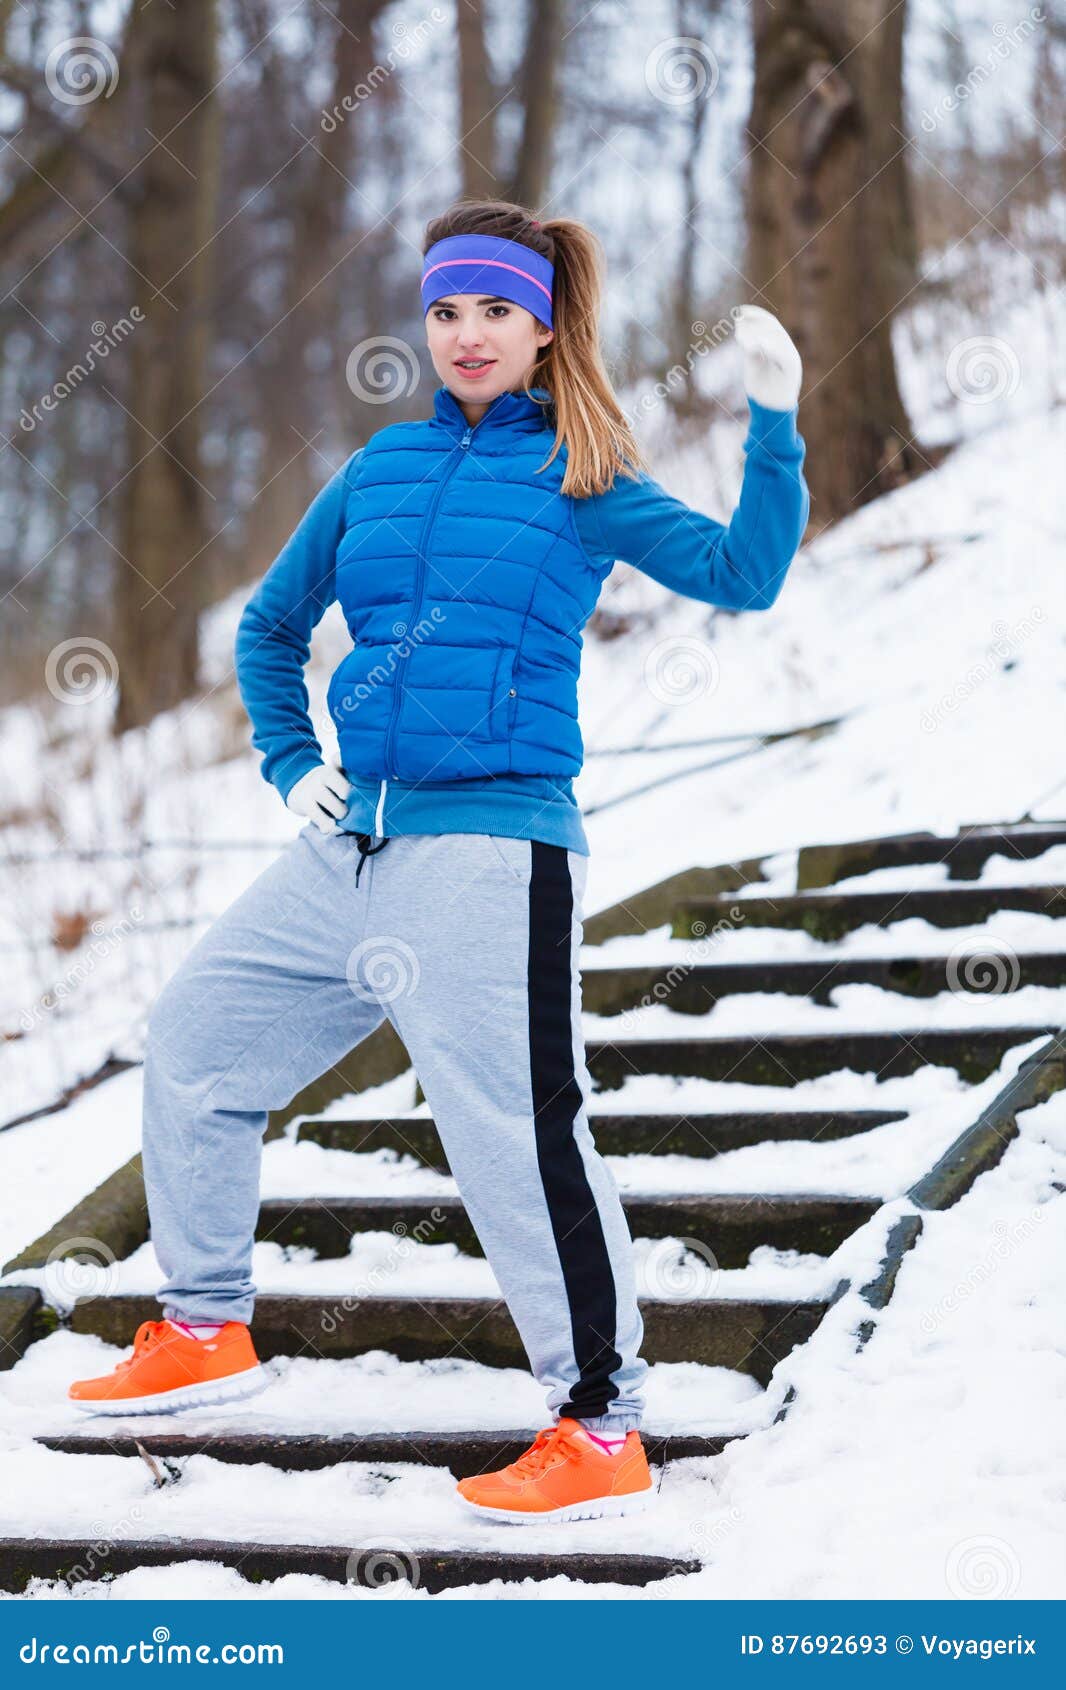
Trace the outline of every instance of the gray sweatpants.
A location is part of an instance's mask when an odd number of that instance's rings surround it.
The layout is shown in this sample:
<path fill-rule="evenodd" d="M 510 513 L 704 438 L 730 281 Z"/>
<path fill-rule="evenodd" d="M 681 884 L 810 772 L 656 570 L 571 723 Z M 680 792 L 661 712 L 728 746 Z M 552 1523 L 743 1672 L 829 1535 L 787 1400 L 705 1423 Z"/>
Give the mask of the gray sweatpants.
<path fill-rule="evenodd" d="M 158 1294 L 165 1318 L 251 1322 L 256 1288 L 250 1277 L 266 1112 L 283 1106 L 389 1017 L 412 1059 L 463 1201 L 511 1312 L 553 1419 L 568 1414 L 601 1431 L 622 1431 L 641 1424 L 646 1363 L 638 1355 L 644 1329 L 637 1302 L 631 1240 L 613 1176 L 595 1148 L 586 1114 L 591 1088 L 584 1057 L 579 964 L 587 857 L 558 845 L 472 833 L 395 835 L 386 841 L 348 832 L 325 836 L 310 823 L 207 930 L 162 991 L 150 1016 L 145 1065 L 143 1160 L 153 1244 L 166 1279 Z"/>

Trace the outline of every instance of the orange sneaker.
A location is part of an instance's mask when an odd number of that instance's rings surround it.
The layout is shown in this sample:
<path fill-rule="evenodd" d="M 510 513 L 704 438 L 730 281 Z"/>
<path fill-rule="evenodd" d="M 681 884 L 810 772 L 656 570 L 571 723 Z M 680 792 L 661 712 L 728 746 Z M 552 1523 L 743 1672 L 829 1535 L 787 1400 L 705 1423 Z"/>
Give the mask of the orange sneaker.
<path fill-rule="evenodd" d="M 540 1430 L 533 1444 L 516 1461 L 497 1471 L 462 1479 L 456 1488 L 462 1504 L 482 1516 L 522 1523 L 544 1520 L 565 1521 L 624 1515 L 643 1511 L 651 1497 L 652 1480 L 640 1434 L 635 1428 L 626 1435 L 625 1443 L 614 1456 L 593 1442 L 578 1420 L 562 1416 L 555 1425 Z"/>
<path fill-rule="evenodd" d="M 224 1323 L 213 1340 L 203 1341 L 184 1335 L 165 1320 L 143 1321 L 136 1330 L 132 1356 L 118 1363 L 111 1374 L 71 1383 L 67 1398 L 79 1408 L 92 1413 L 170 1412 L 187 1407 L 231 1402 L 256 1393 L 271 1381 L 258 1360 L 247 1325 L 234 1321 Z"/>

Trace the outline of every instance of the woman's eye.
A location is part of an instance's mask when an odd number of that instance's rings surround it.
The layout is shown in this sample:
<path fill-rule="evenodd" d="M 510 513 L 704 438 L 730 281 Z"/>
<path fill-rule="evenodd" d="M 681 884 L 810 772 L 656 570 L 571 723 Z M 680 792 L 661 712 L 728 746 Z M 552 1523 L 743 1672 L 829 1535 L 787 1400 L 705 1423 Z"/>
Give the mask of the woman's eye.
<path fill-rule="evenodd" d="M 453 309 L 448 307 L 437 307 L 433 314 L 436 320 L 444 322 L 450 320 L 456 315 Z M 495 305 L 488 308 L 489 313 L 500 312 L 505 317 L 510 314 L 510 308 L 504 305 Z"/>

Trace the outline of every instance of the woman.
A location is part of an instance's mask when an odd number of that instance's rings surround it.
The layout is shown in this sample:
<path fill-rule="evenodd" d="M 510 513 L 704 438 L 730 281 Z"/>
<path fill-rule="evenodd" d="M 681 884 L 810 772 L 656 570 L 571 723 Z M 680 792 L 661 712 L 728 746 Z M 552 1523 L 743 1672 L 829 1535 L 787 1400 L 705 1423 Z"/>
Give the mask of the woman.
<path fill-rule="evenodd" d="M 145 1068 L 143 1162 L 154 1246 L 164 1274 L 162 1320 L 141 1323 L 131 1356 L 110 1375 L 72 1385 L 69 1397 L 88 1411 L 125 1413 L 235 1400 L 265 1384 L 248 1329 L 256 1291 L 250 1275 L 266 1119 L 389 1017 L 412 1058 L 461 1195 L 542 1387 L 551 1419 L 518 1462 L 459 1484 L 461 1502 L 497 1519 L 574 1519 L 629 1512 L 646 1504 L 652 1484 L 640 1436 L 645 1373 L 631 1243 L 616 1185 L 589 1132 L 579 966 L 588 847 L 571 784 L 583 761 L 576 702 L 582 631 L 617 557 L 627 560 L 683 596 L 736 609 L 766 609 L 775 601 L 805 528 L 809 507 L 796 419 L 801 359 L 779 322 L 755 307 L 736 312 L 750 413 L 742 496 L 727 528 L 670 496 L 648 475 L 602 365 L 597 326 L 602 274 L 598 239 L 573 219 L 538 222 L 517 205 L 460 203 L 427 228 L 421 292 L 430 355 L 439 380 L 431 418 L 383 427 L 328 480 L 246 607 L 236 639 L 237 676 L 265 776 L 308 826 L 202 937 L 159 997 L 150 1019 Z M 355 643 L 328 687 L 344 770 L 324 765 L 303 682 L 311 629 L 337 597 Z"/>

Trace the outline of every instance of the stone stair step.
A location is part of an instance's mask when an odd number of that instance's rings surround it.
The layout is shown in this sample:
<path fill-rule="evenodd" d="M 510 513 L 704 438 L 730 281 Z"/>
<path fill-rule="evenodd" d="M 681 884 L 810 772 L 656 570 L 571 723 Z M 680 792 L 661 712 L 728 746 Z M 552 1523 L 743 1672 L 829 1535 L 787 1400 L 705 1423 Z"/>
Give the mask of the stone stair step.
<path fill-rule="evenodd" d="M 43 1315 L 43 1303 L 39 1291 L 33 1286 L 11 1286 L 0 1288 L 0 1370 L 7 1370 L 15 1366 L 35 1337 Z"/>
<path fill-rule="evenodd" d="M 601 1154 L 615 1155 L 656 1153 L 708 1157 L 767 1141 L 831 1142 L 906 1118 L 906 1110 L 840 1109 L 741 1111 L 727 1113 L 589 1114 L 590 1127 Z M 434 1122 L 431 1117 L 337 1118 L 304 1119 L 297 1127 L 296 1142 L 313 1142 L 325 1148 L 364 1153 L 388 1150 L 411 1156 L 426 1166 L 448 1173 L 448 1163 Z"/>
<path fill-rule="evenodd" d="M 687 1195 L 621 1195 L 628 1225 L 633 1238 L 697 1238 L 711 1250 L 718 1265 L 726 1269 L 746 1267 L 752 1252 L 761 1245 L 828 1256 L 879 1209 L 880 1199 L 833 1195 L 801 1194 L 785 1196 L 731 1193 Z M 460 1196 L 353 1196 L 262 1199 L 255 1237 L 281 1245 L 310 1248 L 321 1258 L 347 1257 L 353 1233 L 391 1231 L 431 1244 L 452 1243 L 467 1255 L 485 1254 Z"/>
<path fill-rule="evenodd" d="M 415 1531 L 415 1544 L 286 1543 L 147 1535 L 141 1538 L 0 1537 L 0 1589 L 21 1595 L 33 1577 L 78 1580 L 178 1562 L 221 1562 L 255 1583 L 296 1572 L 376 1588 L 398 1576 L 431 1593 L 500 1580 L 556 1578 L 639 1586 L 700 1569 L 699 1560 L 614 1550 L 537 1552 L 522 1548 L 522 1536 L 490 1526 L 491 1546 L 444 1546 Z M 674 904 L 674 936 L 699 939 L 739 901 L 747 927 L 801 929 L 829 943 L 869 922 L 884 927 L 913 916 L 944 928 L 980 924 L 1004 908 L 1066 917 L 1066 886 L 964 886 L 996 851 L 1030 860 L 1066 839 L 1066 824 L 1026 828 L 972 827 L 951 841 L 922 834 L 801 850 L 797 883 L 804 888 L 885 867 L 945 860 L 953 882 L 910 891 L 812 892 L 757 898 L 687 894 Z M 890 1078 L 945 1064 L 973 1084 L 997 1069 L 1008 1049 L 1059 1031 L 1039 1025 L 587 1041 L 586 1056 L 597 1089 L 618 1090 L 630 1075 L 662 1075 L 779 1086 L 848 1069 Z M 525 1352 L 504 1300 L 488 1297 L 362 1296 L 342 1289 L 325 1295 L 259 1295 L 251 1329 L 259 1356 L 339 1359 L 383 1350 L 403 1362 L 459 1357 L 493 1368 L 527 1368 Z M 179 1458 L 194 1455 L 299 1474 L 351 1463 L 445 1469 L 457 1478 L 506 1464 L 528 1447 L 532 1432 L 519 1430 L 289 1431 L 233 1427 L 141 1431 L 135 1422 L 118 1420 L 36 1435 L 34 1442 L 62 1455 Z M 705 1014 L 725 997 L 747 992 L 783 992 L 828 1005 L 835 986 L 860 983 L 914 998 L 964 988 L 982 953 L 954 954 L 595 967 L 582 972 L 584 1010 L 604 1017 L 662 1002 L 681 1015 Z M 878 1210 L 881 1200 L 832 1194 L 654 1193 L 622 1194 L 633 1237 L 698 1239 L 723 1269 L 742 1268 L 758 1245 L 827 1256 Z M 777 1363 L 814 1333 L 832 1299 L 715 1298 L 641 1298 L 646 1360 L 731 1368 L 767 1387 Z M 819 1109 L 686 1114 L 678 1111 L 592 1115 L 589 1121 L 601 1153 L 711 1155 L 765 1141 L 832 1141 L 906 1118 L 907 1110 Z M 392 1231 L 482 1254 L 460 1196 L 325 1196 L 263 1199 L 256 1237 L 342 1259 L 357 1233 Z M 447 1173 L 447 1163 L 432 1118 L 301 1120 L 296 1140 L 353 1153 L 392 1149 Z M 162 1306 L 153 1294 L 83 1297 L 60 1323 L 126 1348 L 141 1321 L 161 1318 Z M 658 1433 L 645 1427 L 644 1444 L 658 1479 L 669 1460 L 715 1456 L 747 1431 Z M 1066 951 L 1011 954 L 1011 987 L 1066 985 Z M 0 1335 L 24 1343 L 43 1323 L 39 1292 L 17 1287 L 0 1309 Z M 1003 958 L 990 938 L 987 958 Z"/>
<path fill-rule="evenodd" d="M 205 1428 L 201 1434 L 146 1432 L 40 1434 L 33 1441 L 56 1452 L 84 1455 L 118 1455 L 139 1459 L 138 1444 L 156 1457 L 179 1457 L 203 1453 L 232 1464 L 263 1463 L 289 1471 L 319 1470 L 345 1462 L 390 1464 L 410 1462 L 446 1468 L 457 1479 L 497 1468 L 514 1460 L 532 1443 L 532 1431 L 431 1431 L 313 1434 L 249 1433 Z M 649 1463 L 660 1464 L 667 1460 L 715 1456 L 745 1432 L 702 1435 L 687 1433 L 658 1434 L 642 1427 L 642 1438 Z"/>
<path fill-rule="evenodd" d="M 1053 1035 L 1059 1029 L 1052 1023 L 993 1027 L 935 1028 L 794 1034 L 738 1035 L 715 1037 L 627 1039 L 586 1042 L 586 1060 L 597 1090 L 618 1090 L 630 1076 L 654 1074 L 787 1087 L 802 1080 L 846 1070 L 875 1074 L 879 1080 L 911 1074 L 929 1064 L 954 1068 L 967 1083 L 978 1083 L 998 1068 L 1006 1051 L 1018 1044 Z"/>
<path fill-rule="evenodd" d="M 884 927 L 908 919 L 919 919 L 941 928 L 983 924 L 998 911 L 1006 910 L 1036 913 L 1058 919 L 1066 918 L 1066 885 L 981 886 L 947 886 L 931 888 L 853 892 L 809 892 L 761 897 L 695 897 L 675 904 L 672 932 L 677 938 L 701 938 L 720 922 L 736 926 L 735 909 L 742 908 L 744 928 L 802 929 L 821 942 L 833 942 L 869 923 Z"/>
<path fill-rule="evenodd" d="M 1040 823 L 1036 824 L 986 824 L 963 829 L 955 836 L 946 837 L 924 832 L 834 844 L 806 846 L 798 852 L 797 889 L 826 885 L 876 870 L 944 861 L 953 880 L 977 879 L 990 856 L 997 855 L 1029 861 L 1058 845 L 1066 842 L 1066 823 Z"/>
<path fill-rule="evenodd" d="M 591 1583 L 617 1583 L 638 1586 L 675 1575 L 699 1571 L 700 1562 L 653 1555 L 617 1553 L 525 1553 L 502 1542 L 492 1550 L 404 1546 L 402 1550 L 384 1540 L 379 1547 L 268 1543 L 168 1537 L 106 1539 L 0 1538 L 0 1589 L 19 1595 L 33 1578 L 79 1582 L 106 1574 L 111 1577 L 143 1567 L 204 1561 L 238 1569 L 247 1581 L 259 1583 L 297 1573 L 375 1588 L 404 1576 L 431 1593 L 494 1580 L 549 1579 L 560 1575 Z"/>
<path fill-rule="evenodd" d="M 905 956 L 839 958 L 834 960 L 792 959 L 689 965 L 682 961 L 645 966 L 623 965 L 582 969 L 582 999 L 585 1012 L 609 1017 L 647 1004 L 663 1004 L 678 1015 L 704 1015 L 729 996 L 754 993 L 784 993 L 803 997 L 830 1008 L 832 991 L 844 985 L 866 984 L 906 997 L 927 998 L 949 990 L 968 989 L 976 995 L 993 995 L 1002 989 L 1003 956 L 991 941 L 987 952 L 969 951 L 965 956 L 909 954 Z M 1029 985 L 1059 987 L 1066 985 L 1066 950 L 1016 953 L 1008 960 L 1011 991 Z"/>
<path fill-rule="evenodd" d="M 330 1296 L 261 1294 L 257 1299 L 251 1330 L 259 1359 L 299 1355 L 335 1358 L 382 1350 L 402 1361 L 456 1356 L 498 1367 L 528 1367 L 528 1358 L 504 1301 L 473 1297 L 360 1297 L 340 1291 Z M 735 1369 L 766 1385 L 776 1364 L 816 1329 L 829 1304 L 819 1300 L 689 1298 L 679 1299 L 640 1298 L 644 1329 L 643 1357 L 650 1363 L 687 1361 Z M 162 1318 L 162 1305 L 150 1294 L 117 1294 L 79 1299 L 70 1312 L 68 1325 L 77 1333 L 91 1333 L 117 1346 L 129 1346 L 141 1321 Z"/>

